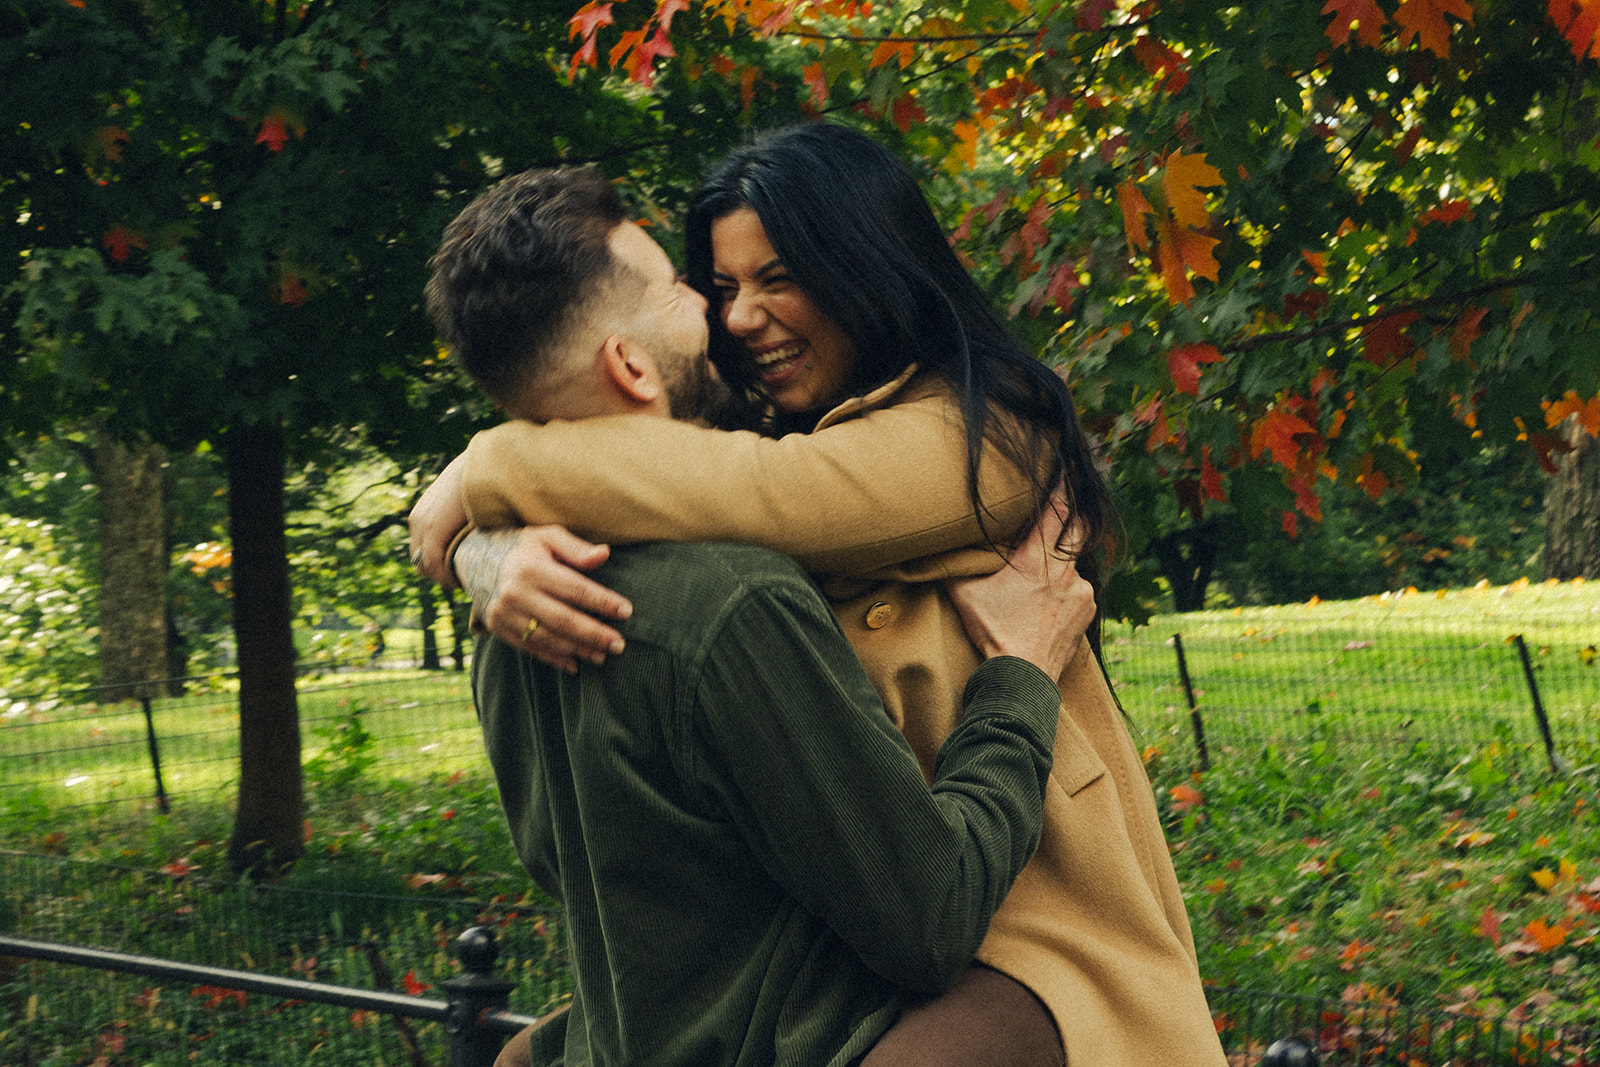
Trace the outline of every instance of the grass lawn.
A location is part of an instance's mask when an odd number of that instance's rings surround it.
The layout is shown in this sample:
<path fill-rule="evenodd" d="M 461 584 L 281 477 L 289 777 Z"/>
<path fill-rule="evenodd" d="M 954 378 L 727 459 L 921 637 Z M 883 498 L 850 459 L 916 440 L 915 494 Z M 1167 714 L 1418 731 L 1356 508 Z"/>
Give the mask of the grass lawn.
<path fill-rule="evenodd" d="M 1600 1062 L 1600 1033 L 1564 1039 L 1514 1035 L 1501 1052 L 1461 1051 L 1460 1034 L 1506 1033 L 1504 1025 L 1600 1026 L 1600 666 L 1584 654 L 1600 637 L 1600 587 L 1567 583 L 1193 614 L 1108 634 L 1107 656 L 1152 776 L 1209 983 L 1337 1001 L 1310 1014 L 1330 1063 L 1358 1036 L 1368 1064 Z M 462 674 L 384 671 L 376 682 L 329 675 L 301 689 L 308 785 L 307 858 L 281 887 L 233 887 L 223 875 L 237 716 L 227 691 L 159 703 L 155 710 L 173 815 L 153 813 L 143 717 L 136 709 L 37 707 L 0 721 L 0 844 L 19 851 L 0 874 L 0 928 L 234 967 L 248 966 L 354 984 L 434 985 L 454 972 L 445 946 L 462 927 L 482 920 L 503 930 L 517 1010 L 537 1012 L 559 1003 L 566 990 L 556 913 L 530 889 L 511 851 L 489 780 Z M 90 1063 L 116 1043 L 144 1051 L 102 1062 L 175 1063 L 217 1041 L 253 1040 L 286 1051 L 275 1030 L 289 1021 L 214 994 L 148 989 L 134 980 L 90 997 L 0 996 L 0 1063 Z M 394 1026 L 324 1015 L 280 1062 L 365 1062 L 410 1062 Z M 1523 633 L 1567 772 L 1549 772 L 1511 633 Z M 1211 748 L 1211 769 L 1198 771 L 1187 700 L 1177 679 L 1172 634 L 1180 632 Z M 1248 1049 L 1255 1035 L 1233 1000 L 1218 994 L 1219 1025 L 1231 1050 Z M 1491 1021 L 1450 1035 L 1434 1025 L 1444 1009 Z M 1393 1021 L 1408 1011 L 1433 1021 L 1403 1028 Z"/>

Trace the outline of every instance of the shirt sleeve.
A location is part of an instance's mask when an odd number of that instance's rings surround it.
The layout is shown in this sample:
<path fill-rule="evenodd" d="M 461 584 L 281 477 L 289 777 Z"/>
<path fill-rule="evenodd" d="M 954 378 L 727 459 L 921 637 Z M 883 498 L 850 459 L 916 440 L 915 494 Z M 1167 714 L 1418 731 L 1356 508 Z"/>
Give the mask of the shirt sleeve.
<path fill-rule="evenodd" d="M 650 416 L 613 416 L 539 425 L 515 420 L 476 435 L 468 448 L 462 495 L 470 521 L 480 527 L 557 523 L 593 540 L 616 544 L 653 540 L 756 543 L 793 557 L 813 573 L 852 575 L 1008 535 L 1023 526 L 1033 511 L 1033 482 L 991 442 L 983 449 L 979 487 L 986 511 L 980 524 L 969 495 L 965 431 L 958 408 L 938 392 L 868 412 L 809 434 L 770 439 L 751 432 L 727 432 Z"/>
<path fill-rule="evenodd" d="M 705 661 L 697 695 L 702 718 L 684 752 L 692 776 L 739 827 L 760 863 L 808 911 L 822 918 L 880 975 L 909 989 L 941 990 L 969 963 L 987 931 L 990 919 L 1037 845 L 1060 697 L 1053 680 L 1024 660 L 1002 657 L 981 664 L 966 686 L 964 720 L 941 749 L 932 788 L 926 785 L 907 743 L 893 727 L 837 625 L 816 597 L 766 590 L 741 599 L 729 613 Z"/>

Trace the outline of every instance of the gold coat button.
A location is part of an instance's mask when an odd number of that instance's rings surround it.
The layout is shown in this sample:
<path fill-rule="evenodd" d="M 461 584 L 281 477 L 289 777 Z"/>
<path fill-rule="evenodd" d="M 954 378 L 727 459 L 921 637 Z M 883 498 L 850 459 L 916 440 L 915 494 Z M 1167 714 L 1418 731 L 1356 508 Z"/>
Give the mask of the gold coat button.
<path fill-rule="evenodd" d="M 875 630 L 882 628 L 890 621 L 894 611 L 892 605 L 880 601 L 873 604 L 867 609 L 864 618 L 865 625 L 869 628 Z"/>

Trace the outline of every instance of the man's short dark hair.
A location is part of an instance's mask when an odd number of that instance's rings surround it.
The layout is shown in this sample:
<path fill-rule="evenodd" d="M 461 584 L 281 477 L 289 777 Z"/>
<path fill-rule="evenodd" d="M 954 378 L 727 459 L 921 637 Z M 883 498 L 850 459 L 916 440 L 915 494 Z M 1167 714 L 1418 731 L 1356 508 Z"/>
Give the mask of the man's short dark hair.
<path fill-rule="evenodd" d="M 532 169 L 505 179 L 478 196 L 447 226 L 431 263 L 432 273 L 425 290 L 427 310 L 442 340 L 469 374 L 490 397 L 503 404 L 513 400 L 546 370 L 589 299 L 619 270 L 608 245 L 609 234 L 627 217 L 616 187 L 592 168 Z"/>

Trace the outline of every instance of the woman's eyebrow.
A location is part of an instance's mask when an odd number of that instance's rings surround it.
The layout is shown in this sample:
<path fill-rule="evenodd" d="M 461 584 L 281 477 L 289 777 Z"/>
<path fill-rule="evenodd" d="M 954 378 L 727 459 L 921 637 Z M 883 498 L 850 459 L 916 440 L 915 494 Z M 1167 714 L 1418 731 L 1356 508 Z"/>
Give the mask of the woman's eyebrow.
<path fill-rule="evenodd" d="M 755 277 L 759 278 L 771 273 L 775 270 L 783 270 L 784 266 L 780 257 L 775 257 L 752 272 Z M 715 269 L 711 271 L 713 280 L 732 282 L 737 281 L 733 276 L 721 271 Z"/>

